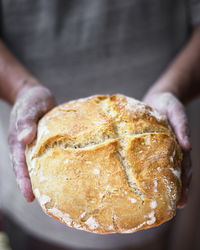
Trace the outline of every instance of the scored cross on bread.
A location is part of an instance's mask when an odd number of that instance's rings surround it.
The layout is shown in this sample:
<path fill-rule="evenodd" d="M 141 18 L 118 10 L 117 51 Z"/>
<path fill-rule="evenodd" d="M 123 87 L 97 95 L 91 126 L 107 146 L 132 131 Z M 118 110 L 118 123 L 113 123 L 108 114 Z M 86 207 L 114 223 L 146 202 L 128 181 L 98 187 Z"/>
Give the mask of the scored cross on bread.
<path fill-rule="evenodd" d="M 56 107 L 45 115 L 39 122 L 38 126 L 37 137 L 26 149 L 26 157 L 31 180 L 34 193 L 45 213 L 61 221 L 67 225 L 79 229 L 101 234 L 112 233 L 131 233 L 159 225 L 164 222 L 169 220 L 175 215 L 177 203 L 180 197 L 181 189 L 181 168 L 182 154 L 181 149 L 172 130 L 169 125 L 166 117 L 150 107 L 132 98 L 118 94 L 111 96 L 94 96 L 69 102 Z"/>

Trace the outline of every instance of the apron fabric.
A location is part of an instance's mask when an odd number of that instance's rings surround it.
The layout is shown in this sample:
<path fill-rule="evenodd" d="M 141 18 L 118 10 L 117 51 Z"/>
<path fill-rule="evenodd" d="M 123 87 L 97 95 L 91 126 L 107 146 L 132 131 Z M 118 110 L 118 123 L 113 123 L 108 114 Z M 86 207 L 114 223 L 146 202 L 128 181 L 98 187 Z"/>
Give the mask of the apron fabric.
<path fill-rule="evenodd" d="M 21 0 L 17 1 L 3 0 L 0 7 L 1 21 L 0 33 L 3 40 L 13 53 L 41 83 L 49 88 L 55 96 L 59 103 L 96 94 L 107 94 L 120 93 L 140 99 L 173 59 L 187 41 L 190 28 L 194 25 L 200 23 L 200 1 L 166 0 L 128 0 L 124 1 L 118 0 L 58 0 Z M 168 222 L 159 227 L 130 234 L 99 235 L 86 232 L 67 227 L 44 214 L 36 201 L 27 204 L 18 189 L 12 169 L 10 165 L 7 141 L 10 107 L 1 100 L 0 105 L 0 200 L 1 208 L 21 226 L 31 234 L 59 245 L 73 247 L 81 249 L 115 249 L 128 246 L 138 247 L 142 244 L 146 244 L 156 237 L 168 227 Z"/>

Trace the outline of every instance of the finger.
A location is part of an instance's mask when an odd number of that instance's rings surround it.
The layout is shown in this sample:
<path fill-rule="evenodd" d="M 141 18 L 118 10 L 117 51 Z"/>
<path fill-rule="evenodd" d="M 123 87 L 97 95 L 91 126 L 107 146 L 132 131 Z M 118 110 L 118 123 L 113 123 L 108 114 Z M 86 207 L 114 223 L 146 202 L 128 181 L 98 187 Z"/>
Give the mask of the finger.
<path fill-rule="evenodd" d="M 190 153 L 186 152 L 185 151 L 183 155 L 182 168 L 182 172 L 181 176 L 182 184 L 182 192 L 177 206 L 178 208 L 182 208 L 186 205 L 188 198 L 189 188 L 191 181 L 192 175 L 191 166 L 191 162 Z"/>
<path fill-rule="evenodd" d="M 10 145 L 11 159 L 12 164 L 13 166 L 14 172 L 16 176 L 17 183 L 22 193 L 27 201 L 30 202 L 34 200 L 34 195 L 32 191 L 31 181 L 30 180 L 28 171 L 26 163 L 24 151 L 25 151 L 25 145 L 22 144 L 18 142 L 16 142 L 12 145 Z"/>
<path fill-rule="evenodd" d="M 17 137 L 18 141 L 22 142 L 23 144 L 27 144 L 31 143 L 36 136 L 37 129 L 36 122 L 38 121 L 34 120 L 30 121 L 32 120 L 27 121 L 29 120 L 25 120 L 21 121 L 21 119 L 20 122 L 22 122 L 23 125 L 21 126 L 18 125 L 18 133 Z M 36 120 L 36 117 L 35 118 Z"/>
<path fill-rule="evenodd" d="M 191 150 L 191 146 L 189 138 L 188 127 L 188 122 L 187 117 L 185 112 L 184 107 L 175 97 L 173 100 L 169 101 L 167 111 L 167 115 L 170 122 L 180 144 L 184 151 L 189 151 Z"/>
<path fill-rule="evenodd" d="M 22 121 L 16 121 L 16 116 L 14 108 L 11 113 L 10 124 L 8 141 L 9 145 L 11 145 L 17 141 L 27 144 L 31 142 L 34 138 L 36 135 L 36 123 L 32 121 L 25 121 L 24 124 Z M 18 134 L 16 128 L 17 126 L 18 128 L 18 124 L 21 124 L 21 132 L 20 130 Z M 22 122 L 23 124 L 23 128 L 22 126 Z"/>
<path fill-rule="evenodd" d="M 29 100 L 26 106 L 22 106 L 20 107 L 21 111 L 17 110 L 17 113 L 15 121 L 14 121 L 17 134 L 18 141 L 23 142 L 21 143 L 27 144 L 31 143 L 34 138 L 35 138 L 36 134 L 36 125 L 39 119 L 45 111 L 46 110 L 43 111 L 41 106 L 38 105 L 36 106 Z"/>
<path fill-rule="evenodd" d="M 13 111 L 17 115 L 13 115 L 17 118 L 14 121 L 18 137 L 18 141 L 19 141 L 25 144 L 28 144 L 32 142 L 36 135 L 36 125 L 39 119 L 40 118 L 48 111 L 53 107 L 54 107 L 56 103 L 49 90 L 43 87 L 36 87 L 31 89 L 24 95 L 26 96 L 21 96 L 17 103 L 16 104 Z"/>
<path fill-rule="evenodd" d="M 34 199 L 34 194 L 33 194 L 31 182 L 28 173 L 27 166 L 22 163 L 20 165 L 16 165 L 14 166 L 16 174 L 16 177 L 17 183 L 23 195 L 28 202 L 32 202 Z"/>

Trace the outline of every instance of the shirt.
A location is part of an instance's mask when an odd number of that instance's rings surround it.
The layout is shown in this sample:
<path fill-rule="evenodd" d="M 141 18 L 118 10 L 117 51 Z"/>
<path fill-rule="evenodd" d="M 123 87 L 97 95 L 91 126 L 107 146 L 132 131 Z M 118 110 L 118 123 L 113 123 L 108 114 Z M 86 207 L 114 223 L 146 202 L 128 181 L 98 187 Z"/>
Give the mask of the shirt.
<path fill-rule="evenodd" d="M 49 88 L 56 97 L 59 103 L 65 102 L 69 100 L 96 94 L 104 94 L 121 93 L 139 99 L 143 96 L 148 89 L 165 69 L 187 41 L 192 26 L 200 23 L 200 0 L 128 0 L 124 1 L 118 0 L 70 0 L 66 1 L 62 0 L 21 0 L 17 1 L 7 0 L 1 0 L 1 38 L 22 64 L 38 78 L 41 83 Z M 158 235 L 160 230 L 164 230 L 165 225 L 150 230 L 146 230 L 131 234 L 98 235 L 67 227 L 44 214 L 36 201 L 30 204 L 26 202 L 17 188 L 14 174 L 10 165 L 7 140 L 10 107 L 1 100 L 0 105 L 0 154 L 1 158 L 0 167 L 0 186 L 1 208 L 19 223 L 23 227 L 33 234 L 59 244 L 80 248 L 93 249 L 97 248 L 106 249 L 129 246 L 135 246 L 150 241 Z"/>

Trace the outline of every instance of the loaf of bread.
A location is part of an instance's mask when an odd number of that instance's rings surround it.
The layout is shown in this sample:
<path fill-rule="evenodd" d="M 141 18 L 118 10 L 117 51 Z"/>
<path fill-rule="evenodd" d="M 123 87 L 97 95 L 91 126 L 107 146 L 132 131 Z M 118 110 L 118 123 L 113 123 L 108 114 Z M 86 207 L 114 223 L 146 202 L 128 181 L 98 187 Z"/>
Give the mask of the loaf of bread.
<path fill-rule="evenodd" d="M 118 94 L 110 96 L 94 96 L 69 102 L 56 107 L 45 115 L 39 122 L 36 139 L 26 149 L 26 158 L 34 194 L 45 213 L 71 227 L 100 234 L 117 233 L 131 233 L 159 225 L 164 222 L 169 220 L 175 215 L 177 203 L 180 197 L 181 189 L 181 168 L 182 154 L 181 149 L 173 132 L 169 125 L 166 117 L 143 103 L 123 95 Z"/>

